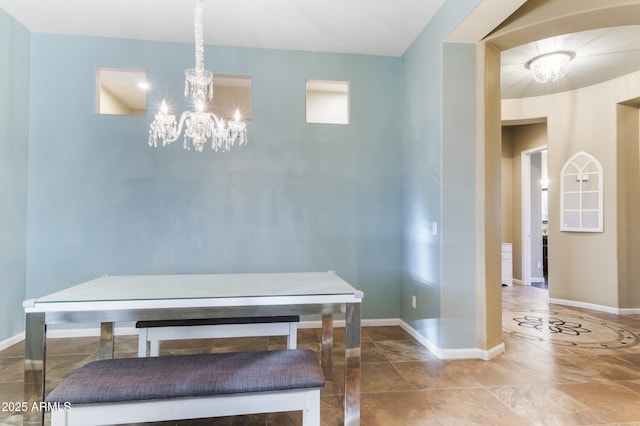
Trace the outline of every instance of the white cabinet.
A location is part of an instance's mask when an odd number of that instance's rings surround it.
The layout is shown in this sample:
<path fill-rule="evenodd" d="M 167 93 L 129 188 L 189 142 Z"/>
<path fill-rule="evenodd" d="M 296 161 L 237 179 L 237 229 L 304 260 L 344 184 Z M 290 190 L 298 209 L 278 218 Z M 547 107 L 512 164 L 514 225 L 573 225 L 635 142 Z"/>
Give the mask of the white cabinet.
<path fill-rule="evenodd" d="M 510 286 L 513 284 L 512 257 L 512 243 L 502 243 L 502 284 Z"/>

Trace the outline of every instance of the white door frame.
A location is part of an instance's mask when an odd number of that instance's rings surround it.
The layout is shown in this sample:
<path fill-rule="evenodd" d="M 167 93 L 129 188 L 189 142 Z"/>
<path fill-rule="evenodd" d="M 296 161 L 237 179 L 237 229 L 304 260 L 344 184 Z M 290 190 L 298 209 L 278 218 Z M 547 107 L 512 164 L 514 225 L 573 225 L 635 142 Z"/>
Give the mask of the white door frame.
<path fill-rule="evenodd" d="M 522 219 L 521 252 L 521 257 L 522 285 L 531 285 L 531 156 L 547 149 L 546 145 L 533 148 L 521 152 L 521 215 Z"/>

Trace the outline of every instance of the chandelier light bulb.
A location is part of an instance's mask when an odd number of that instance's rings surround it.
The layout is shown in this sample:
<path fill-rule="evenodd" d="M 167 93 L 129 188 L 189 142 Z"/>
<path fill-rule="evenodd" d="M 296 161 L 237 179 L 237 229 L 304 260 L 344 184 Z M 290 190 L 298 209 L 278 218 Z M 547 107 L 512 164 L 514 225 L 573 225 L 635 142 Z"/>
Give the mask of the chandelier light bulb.
<path fill-rule="evenodd" d="M 531 59 L 525 64 L 525 68 L 529 69 L 532 73 L 534 80 L 540 83 L 550 83 L 556 81 L 561 78 L 567 73 L 570 61 L 575 57 L 575 52 L 571 51 L 557 51 L 537 56 Z"/>

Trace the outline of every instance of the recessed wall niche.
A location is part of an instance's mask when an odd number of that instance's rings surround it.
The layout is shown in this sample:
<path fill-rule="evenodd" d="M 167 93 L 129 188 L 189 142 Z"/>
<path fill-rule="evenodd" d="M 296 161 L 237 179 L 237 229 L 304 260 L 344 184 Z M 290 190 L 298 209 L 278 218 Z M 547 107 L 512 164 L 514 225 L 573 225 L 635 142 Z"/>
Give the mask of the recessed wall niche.
<path fill-rule="evenodd" d="M 139 116 L 146 115 L 147 93 L 149 86 L 145 70 L 111 68 L 99 67 L 96 71 L 96 112 L 100 114 L 123 115 L 135 115 Z"/>
<path fill-rule="evenodd" d="M 306 123 L 349 124 L 349 82 L 345 81 L 306 80 Z"/>
<path fill-rule="evenodd" d="M 234 118 L 236 111 L 238 111 L 242 121 L 252 120 L 252 76 L 221 74 L 214 74 L 213 82 L 214 88 L 213 100 L 208 105 L 209 112 L 227 120 Z"/>

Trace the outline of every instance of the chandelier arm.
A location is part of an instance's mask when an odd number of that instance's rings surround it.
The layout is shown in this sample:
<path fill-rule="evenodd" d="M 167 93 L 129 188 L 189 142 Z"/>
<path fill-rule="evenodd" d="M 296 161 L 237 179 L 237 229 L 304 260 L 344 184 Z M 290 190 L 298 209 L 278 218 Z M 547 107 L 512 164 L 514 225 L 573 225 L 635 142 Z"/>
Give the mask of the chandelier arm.
<path fill-rule="evenodd" d="M 177 141 L 182 133 L 182 127 L 185 121 L 188 117 L 185 115 L 191 115 L 191 111 L 184 111 L 180 117 L 180 123 L 176 126 L 174 121 L 173 131 L 169 134 L 165 134 L 164 139 L 166 144 Z M 169 135 L 173 134 L 173 136 Z"/>
<path fill-rule="evenodd" d="M 166 139 L 167 143 L 170 143 L 175 141 L 181 136 L 184 123 L 189 116 L 191 115 L 191 111 L 184 111 L 181 115 L 178 125 L 175 127 L 176 131 L 174 132 L 175 136 L 171 138 Z"/>
<path fill-rule="evenodd" d="M 182 133 L 183 127 L 185 122 L 193 115 L 193 111 L 184 111 L 181 115 L 180 119 L 176 127 L 175 137 L 171 139 L 167 139 L 167 142 L 174 142 L 179 138 Z M 216 123 L 218 119 L 216 115 L 210 112 L 199 113 L 201 114 L 205 114 Z"/>

